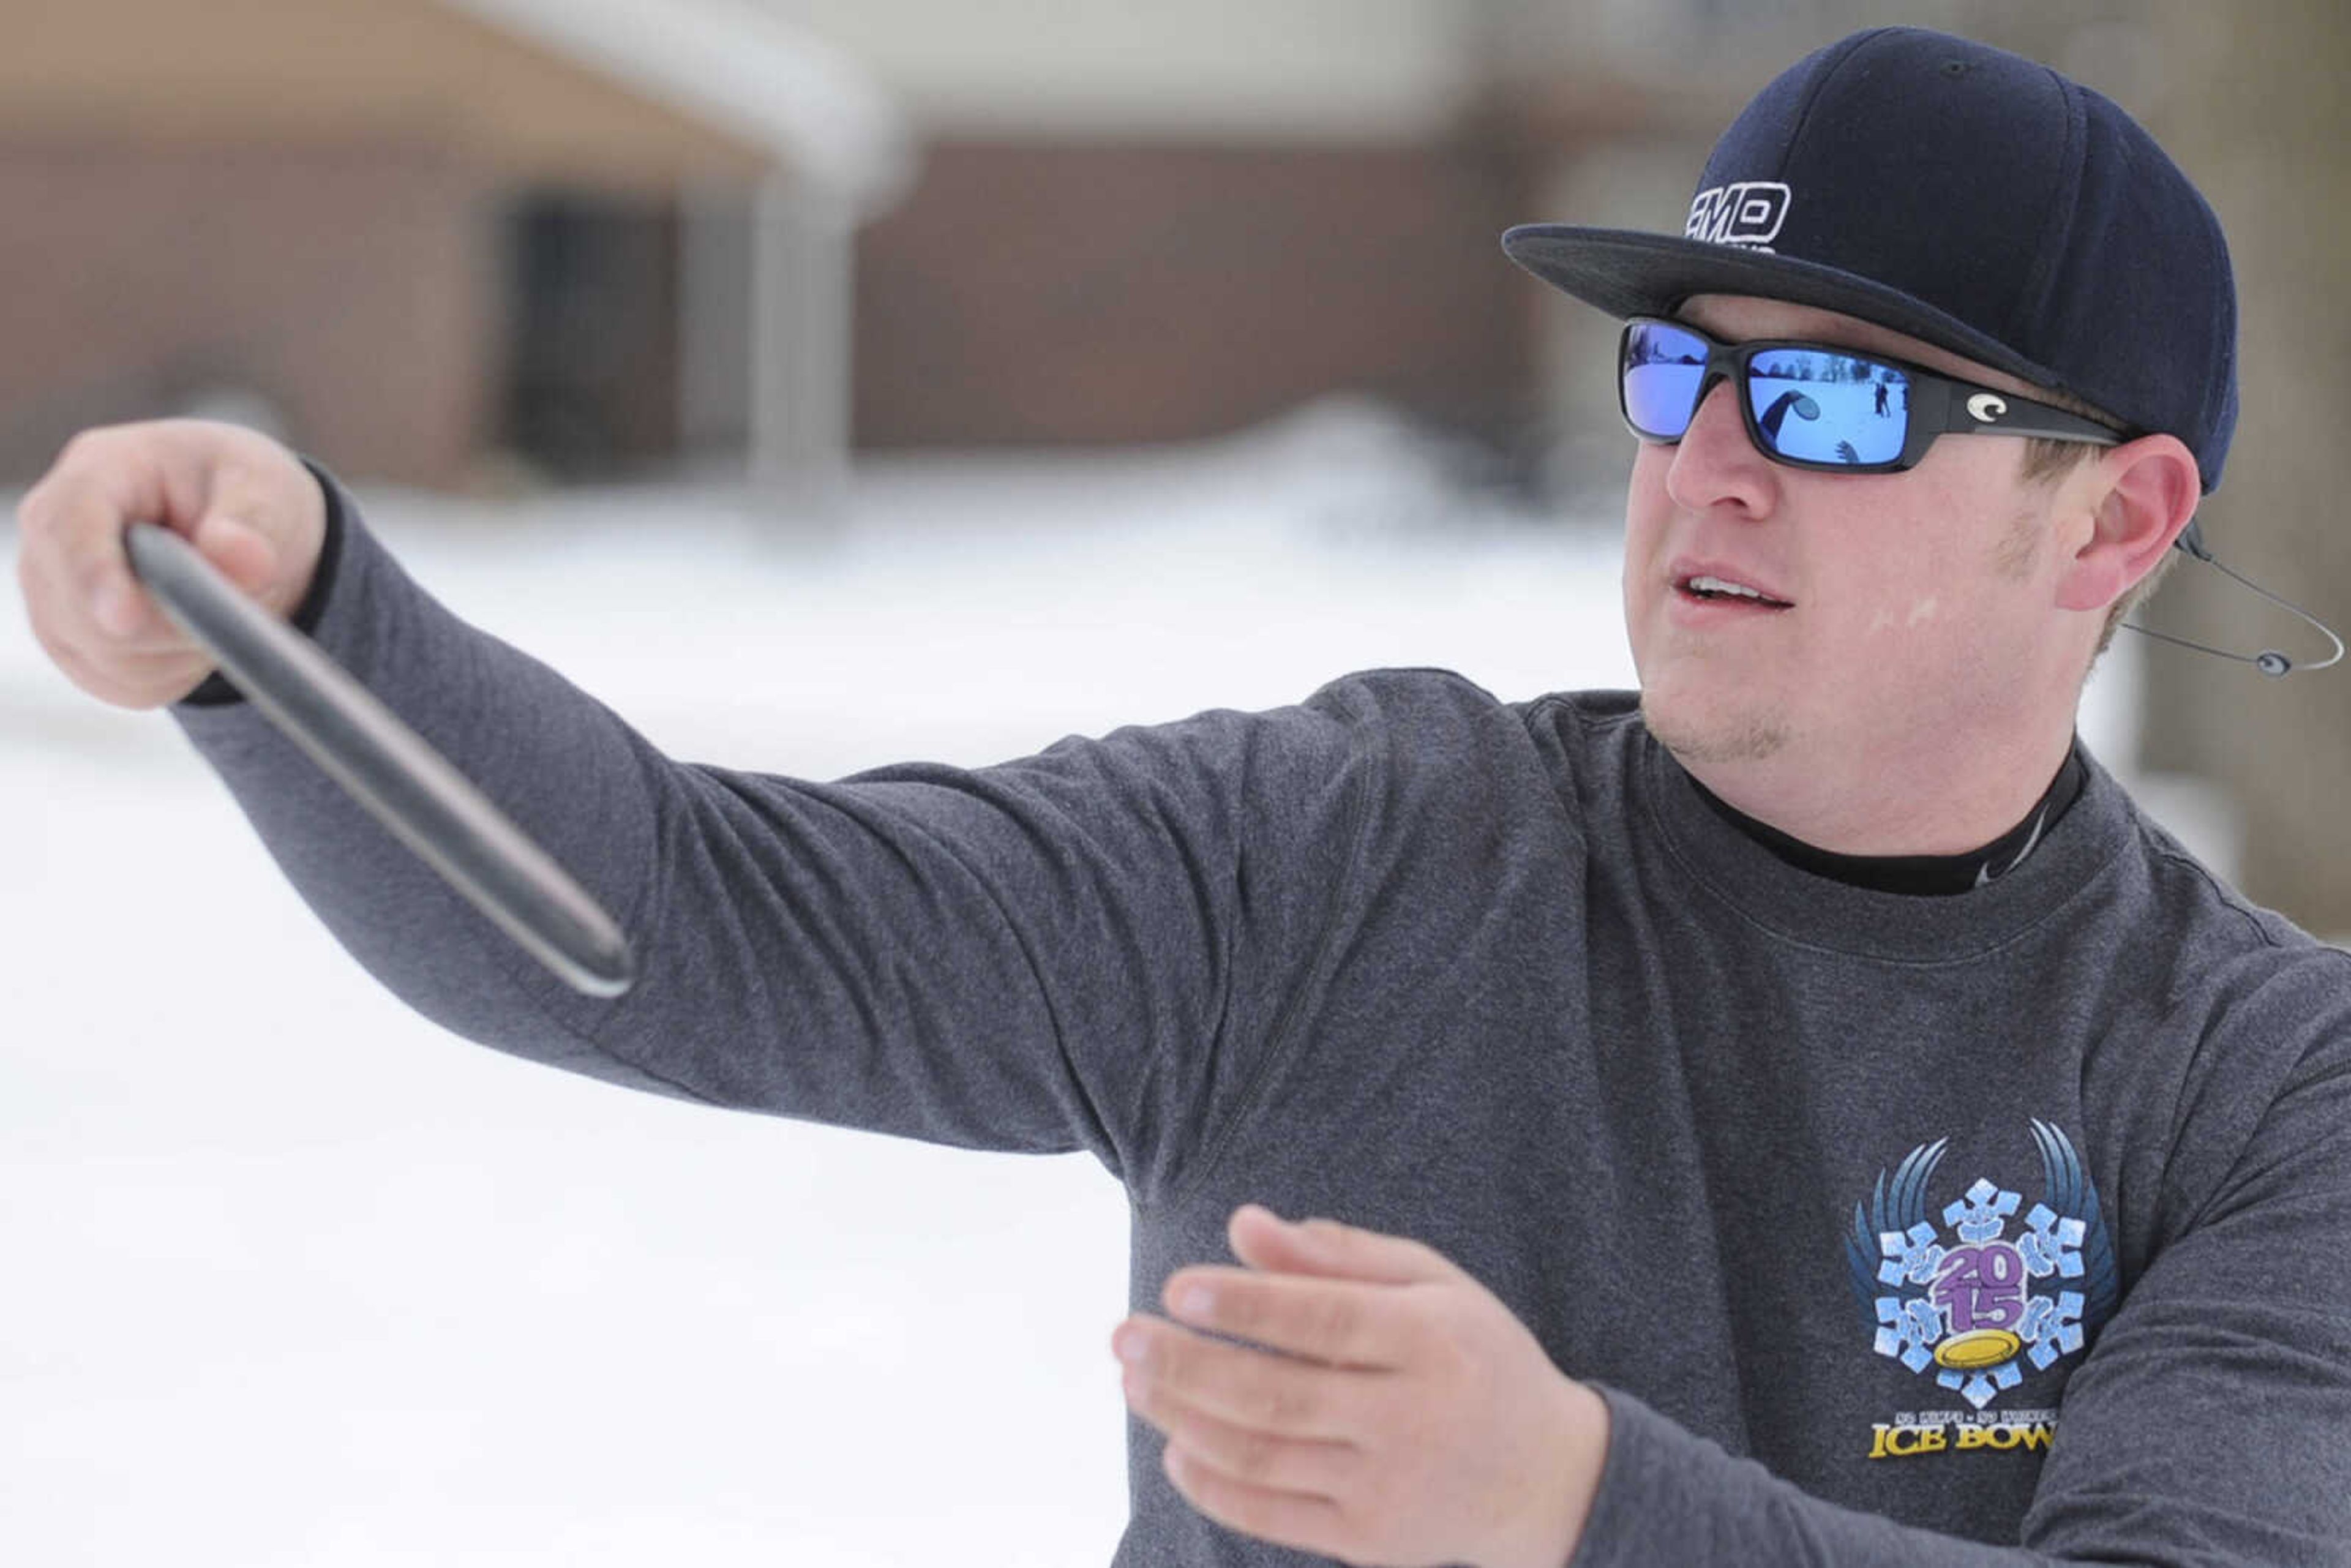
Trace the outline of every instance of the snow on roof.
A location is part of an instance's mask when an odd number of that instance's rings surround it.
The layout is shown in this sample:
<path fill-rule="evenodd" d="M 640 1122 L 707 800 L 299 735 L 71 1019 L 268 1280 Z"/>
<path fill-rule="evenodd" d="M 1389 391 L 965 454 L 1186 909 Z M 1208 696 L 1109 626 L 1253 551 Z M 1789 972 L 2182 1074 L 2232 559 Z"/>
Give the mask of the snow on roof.
<path fill-rule="evenodd" d="M 573 60 L 762 145 L 774 147 L 789 167 L 841 193 L 862 214 L 874 214 L 895 199 L 911 181 L 914 153 L 906 120 L 884 92 L 842 52 L 743 0 L 448 0 L 455 6 L 511 33 L 549 46 Z"/>

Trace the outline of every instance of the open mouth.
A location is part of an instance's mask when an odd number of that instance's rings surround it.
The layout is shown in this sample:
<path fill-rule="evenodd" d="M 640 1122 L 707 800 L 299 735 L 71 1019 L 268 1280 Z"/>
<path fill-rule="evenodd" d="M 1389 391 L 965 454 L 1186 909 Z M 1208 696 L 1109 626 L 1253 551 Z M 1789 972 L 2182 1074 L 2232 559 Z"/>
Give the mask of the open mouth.
<path fill-rule="evenodd" d="M 1793 607 L 1787 601 L 1775 598 L 1750 585 L 1713 575 L 1694 574 L 1676 579 L 1675 587 L 1677 593 L 1688 599 L 1704 602 L 1745 603 L 1766 609 L 1784 609 Z"/>

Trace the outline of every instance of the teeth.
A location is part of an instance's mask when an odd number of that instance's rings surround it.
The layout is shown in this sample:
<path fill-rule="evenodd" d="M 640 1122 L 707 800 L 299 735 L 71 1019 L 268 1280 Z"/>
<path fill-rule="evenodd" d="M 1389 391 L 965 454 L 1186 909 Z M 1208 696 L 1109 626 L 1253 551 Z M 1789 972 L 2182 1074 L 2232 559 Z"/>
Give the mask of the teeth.
<path fill-rule="evenodd" d="M 1702 575 L 1691 578 L 1687 587 L 1693 591 L 1709 592 L 1735 595 L 1769 601 L 1768 597 L 1751 587 L 1714 577 Z"/>

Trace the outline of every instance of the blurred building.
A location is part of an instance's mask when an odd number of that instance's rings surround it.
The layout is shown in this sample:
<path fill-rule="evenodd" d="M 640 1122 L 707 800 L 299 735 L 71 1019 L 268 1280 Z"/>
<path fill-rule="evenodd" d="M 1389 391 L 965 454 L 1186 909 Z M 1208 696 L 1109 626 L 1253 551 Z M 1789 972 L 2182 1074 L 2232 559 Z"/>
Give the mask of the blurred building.
<path fill-rule="evenodd" d="M 714 430 L 774 468 L 836 465 L 846 426 L 849 237 L 856 217 L 893 196 L 908 167 L 902 125 L 887 102 L 836 55 L 770 16 L 713 0 L 0 0 L 0 204 L 14 216 L 0 258 L 8 352 L 0 361 L 0 470 L 26 477 L 79 425 L 216 406 L 277 423 L 288 438 L 354 475 L 443 486 L 463 483 L 487 452 L 519 449 L 559 472 L 593 473 L 680 452 Z"/>
<path fill-rule="evenodd" d="M 1442 426 L 1502 441 L 1519 434 L 1536 399 L 1518 284 L 1495 241 L 1529 199 L 1527 164 L 1512 137 L 1488 115 L 1487 5 L 1444 0 L 1207 0 L 1171 6 L 1017 0 L 979 8 L 920 0 L 768 0 L 769 9 L 835 41 L 866 65 L 905 108 L 924 149 L 923 170 L 905 201 L 870 227 L 860 245 L 857 408 L 860 440 L 869 445 L 1113 443 L 1187 438 L 1234 430 L 1332 391 L 1372 395 Z"/>

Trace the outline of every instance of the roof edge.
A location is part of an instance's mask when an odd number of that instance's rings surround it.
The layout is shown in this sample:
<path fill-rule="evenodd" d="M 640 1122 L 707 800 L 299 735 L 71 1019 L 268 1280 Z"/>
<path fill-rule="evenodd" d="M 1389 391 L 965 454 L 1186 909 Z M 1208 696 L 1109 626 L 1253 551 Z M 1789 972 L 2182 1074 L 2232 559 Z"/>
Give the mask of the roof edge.
<path fill-rule="evenodd" d="M 915 160 L 912 128 L 894 100 L 843 51 L 741 0 L 444 0 L 450 6 L 512 35 L 538 43 L 594 71 L 777 152 L 790 167 L 842 198 L 861 218 L 872 215 L 893 204 L 912 183 Z"/>

